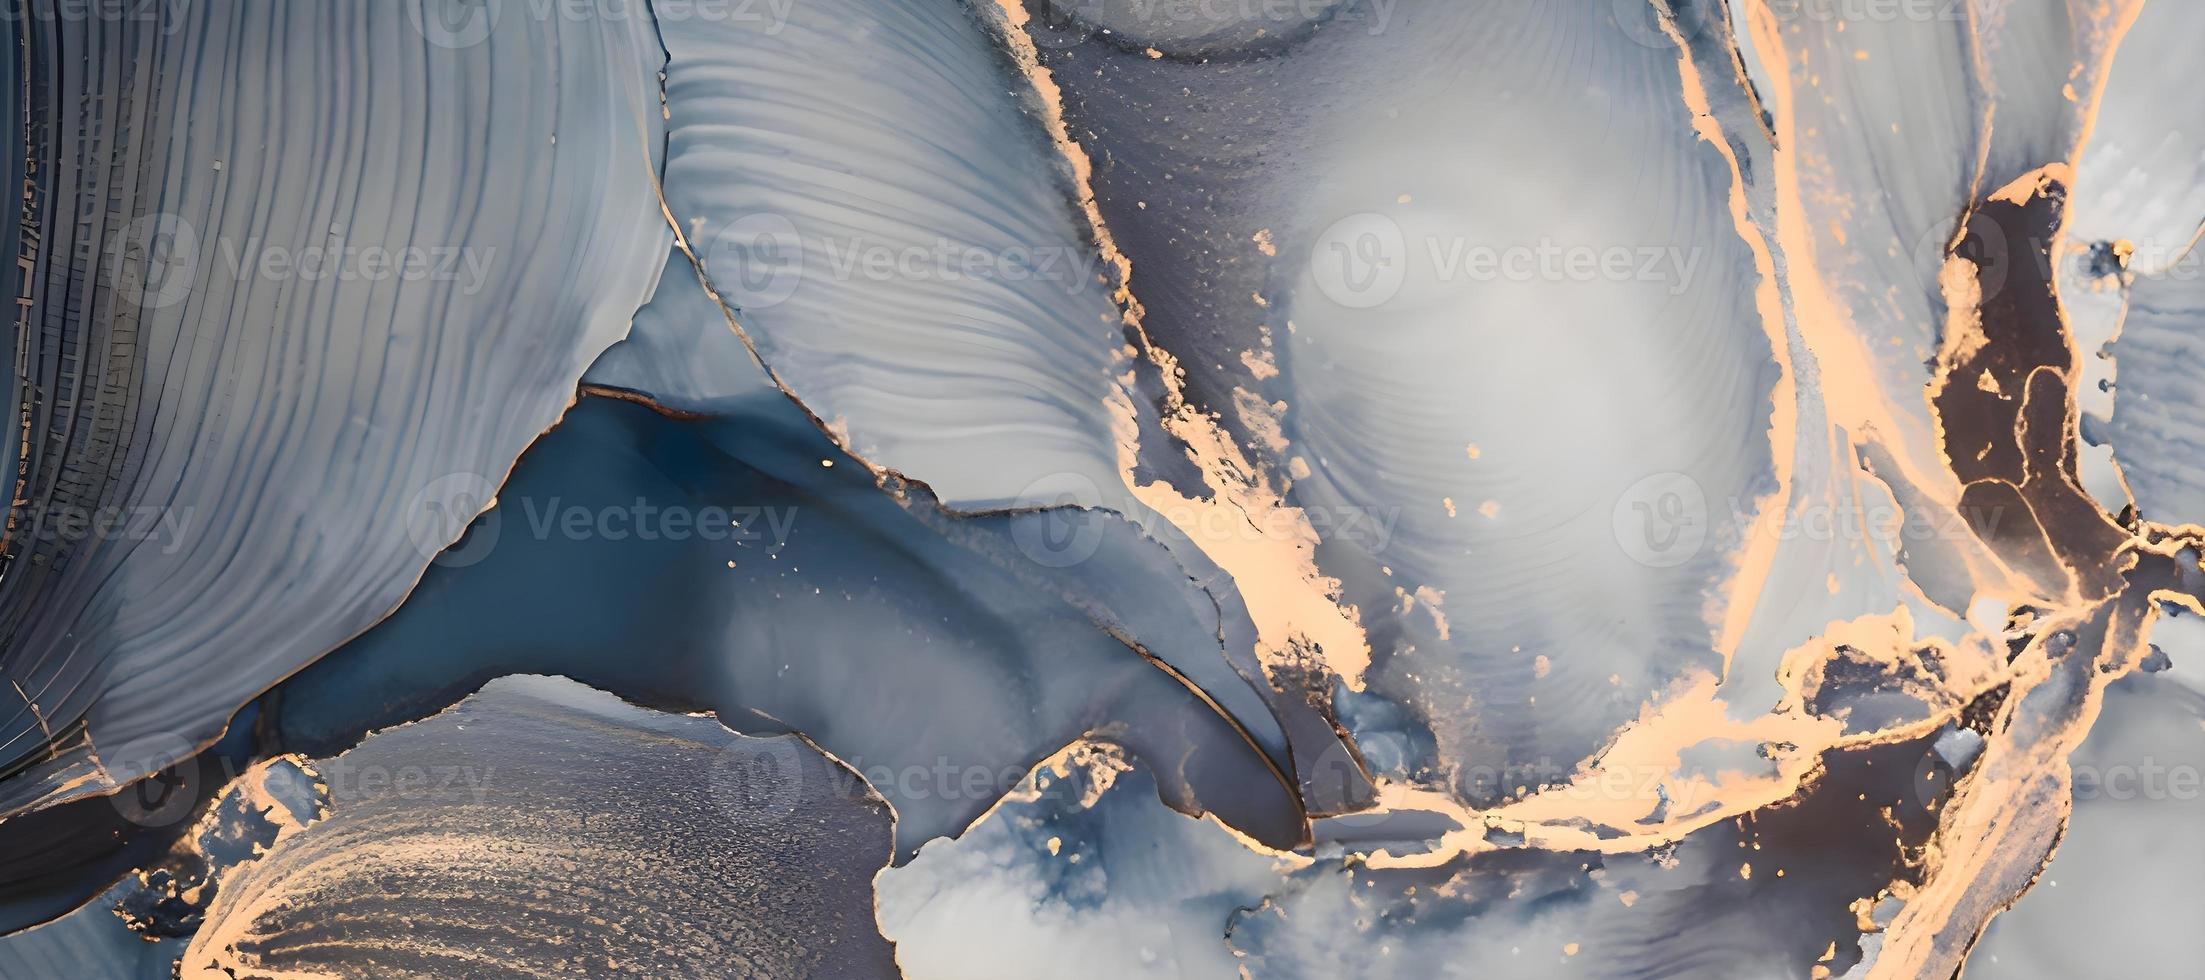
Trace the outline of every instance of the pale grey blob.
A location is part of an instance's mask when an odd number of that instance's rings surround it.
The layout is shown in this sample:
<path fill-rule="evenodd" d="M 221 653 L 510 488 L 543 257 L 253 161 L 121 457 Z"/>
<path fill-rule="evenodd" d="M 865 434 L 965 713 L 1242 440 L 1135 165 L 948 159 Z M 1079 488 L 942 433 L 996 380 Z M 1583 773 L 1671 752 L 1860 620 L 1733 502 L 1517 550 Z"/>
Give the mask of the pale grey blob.
<path fill-rule="evenodd" d="M 1047 0 L 1034 14 L 1051 27 L 1051 42 L 1061 44 L 1078 37 L 1095 36 L 1115 45 L 1155 51 L 1176 58 L 1194 58 L 1256 46 L 1285 46 L 1316 30 L 1362 30 L 1374 33 L 1387 29 L 1398 0 L 1299 0 L 1267 3 L 1163 2 L 1156 0 Z"/>
<path fill-rule="evenodd" d="M 2192 106 L 2163 98 L 2163 72 L 2205 28 L 2205 13 L 2194 4 L 2145 3 L 2112 65 L 2105 98 L 2078 167 L 2066 233 L 2070 258 L 2062 271 L 2062 301 L 2084 352 L 2084 385 L 2076 396 L 2084 417 L 2084 468 L 2089 490 L 2111 511 L 2132 503 L 2151 521 L 2198 521 L 2205 512 L 2205 471 L 2197 467 L 2198 430 L 2205 422 L 2192 382 L 2205 322 L 2205 257 L 2195 253 L 2198 229 L 2205 220 L 2205 119 L 2195 119 Z"/>
<path fill-rule="evenodd" d="M 1297 861 L 1258 854 L 1215 823 L 1193 820 L 1158 805 L 1148 766 L 1112 746 L 1090 744 L 1033 774 L 986 819 L 958 839 L 931 842 L 907 865 L 884 872 L 877 881 L 879 918 L 909 980 L 1031 980 L 1103 976 L 1159 979 L 1233 977 L 1237 962 L 1223 941 L 1234 912 L 1260 903 Z"/>
<path fill-rule="evenodd" d="M 2135 250 L 2125 263 L 2132 272 L 2149 275 L 2165 271 L 2188 252 L 2205 220 L 2205 104 L 2170 96 L 2193 56 L 2196 39 L 2205 36 L 2205 7 L 2190 3 L 2146 2 L 2116 52 L 2095 123 L 2076 167 L 2076 186 L 2070 204 L 2067 234 L 2077 248 L 2102 242 L 2127 241 Z"/>
<path fill-rule="evenodd" d="M 2196 616 L 2168 611 L 2152 632 L 2159 653 L 2143 672 L 2113 683 L 2092 734 L 2069 760 L 2074 782 L 2074 808 L 2057 851 L 2036 884 L 2016 906 L 1994 918 L 1967 961 L 1966 977 L 1996 980 L 2046 980 L 2085 975 L 2171 976 L 2205 961 L 2205 933 L 2196 928 L 2194 891 L 2205 866 L 2205 842 L 2196 831 L 2205 819 L 2205 684 L 2200 684 L 2200 668 L 2205 666 L 2205 625 Z"/>
<path fill-rule="evenodd" d="M 2111 418 L 2083 417 L 2084 435 L 2109 446 L 2142 517 L 2172 524 L 2205 520 L 2205 390 L 2198 383 L 2200 365 L 2205 363 L 2205 257 L 2192 253 L 2164 274 L 2139 278 L 2125 290 L 2125 313 L 2118 338 L 2106 350 L 2117 364 L 2118 380 L 2112 383 Z"/>
<path fill-rule="evenodd" d="M 2060 269 L 2061 301 L 2083 356 L 2077 396 L 2085 440 L 2079 455 L 2086 489 L 2111 512 L 2133 503 L 2131 489 L 2147 487 L 2157 519 L 2196 520 L 2198 496 L 2182 511 L 2169 511 L 2169 467 L 2182 467 L 2181 455 L 2157 448 L 2174 430 L 2147 420 L 2179 407 L 2148 404 L 2154 397 L 2182 398 L 2165 376 L 2180 369 L 2164 360 L 2186 355 L 2165 349 L 2167 324 L 2205 269 L 2194 248 L 2205 213 L 2205 121 L 2189 101 L 2166 99 L 2166 79 L 2182 70 L 2194 41 L 2205 29 L 2205 9 L 2194 4 L 2146 3 L 2118 49 L 2095 124 L 2082 151 L 2064 233 L 2068 259 Z M 2129 445 L 2113 446 L 2106 422 L 2126 410 L 2118 428 Z M 2138 336 L 2126 336 L 2131 302 L 2139 304 Z M 2126 359 L 2107 347 L 2118 336 L 2125 340 Z M 2134 377 L 2125 377 L 2126 361 L 2134 361 Z"/>

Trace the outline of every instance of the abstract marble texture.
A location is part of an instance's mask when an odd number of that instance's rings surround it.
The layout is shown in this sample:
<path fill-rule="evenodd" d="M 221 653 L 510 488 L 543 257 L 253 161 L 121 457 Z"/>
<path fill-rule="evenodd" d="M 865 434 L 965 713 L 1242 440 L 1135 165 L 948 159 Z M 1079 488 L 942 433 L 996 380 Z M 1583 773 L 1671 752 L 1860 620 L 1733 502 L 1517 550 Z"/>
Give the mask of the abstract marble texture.
<path fill-rule="evenodd" d="M 0 21 L 0 165 L 20 207 L 0 239 L 0 294 L 16 298 L 0 369 L 14 475 L 0 561 L 0 978 L 595 976 L 882 977 L 2187 977 L 2197 972 L 2205 653 L 2205 115 L 2182 96 L 2205 9 L 2176 0 L 14 0 Z"/>

